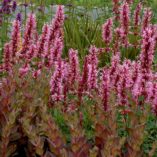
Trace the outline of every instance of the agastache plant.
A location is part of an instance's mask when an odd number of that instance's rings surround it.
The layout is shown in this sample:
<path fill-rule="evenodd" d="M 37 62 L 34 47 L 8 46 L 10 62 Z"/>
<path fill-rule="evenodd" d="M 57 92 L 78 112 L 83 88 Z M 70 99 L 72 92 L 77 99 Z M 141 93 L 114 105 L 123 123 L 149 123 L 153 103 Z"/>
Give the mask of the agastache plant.
<path fill-rule="evenodd" d="M 106 52 L 110 51 L 109 46 L 112 40 L 112 30 L 113 24 L 112 19 L 111 19 L 107 20 L 107 22 L 103 25 L 102 30 L 102 36 L 104 43 L 105 41 L 106 48 Z"/>
<path fill-rule="evenodd" d="M 24 33 L 24 38 L 23 36 L 24 40 L 23 38 L 22 48 L 20 52 L 21 55 L 26 54 L 26 53 L 28 50 L 31 43 L 34 42 L 35 35 L 36 29 L 36 19 L 35 15 L 31 13 L 28 18 L 26 22 L 26 27 Z"/>
<path fill-rule="evenodd" d="M 79 74 L 80 76 L 79 72 L 80 73 L 79 67 L 80 69 L 79 65 L 78 54 L 77 50 L 70 49 L 69 52 L 69 66 L 68 73 L 69 77 L 68 75 L 69 82 L 69 86 L 72 85 L 74 85 L 79 79 Z"/>
<path fill-rule="evenodd" d="M 56 61 L 56 67 L 54 73 L 51 78 L 50 85 L 50 90 L 52 98 L 52 99 L 54 102 L 57 101 L 61 101 L 63 98 L 63 76 L 64 78 L 63 69 L 63 62 L 60 60 L 59 59 L 57 63 Z"/>
<path fill-rule="evenodd" d="M 144 13 L 142 23 L 142 33 L 145 29 L 146 28 L 150 25 L 152 18 L 152 12 L 150 8 L 146 8 L 144 11 Z"/>
<path fill-rule="evenodd" d="M 89 56 L 88 60 L 89 58 L 88 71 L 88 77 L 87 82 L 88 86 L 87 84 L 88 87 L 86 87 L 90 90 L 98 88 L 97 87 L 97 77 L 98 73 L 97 69 L 98 65 L 97 52 L 97 48 L 95 46 L 91 46 L 89 50 L 90 53 Z"/>
<path fill-rule="evenodd" d="M 123 4 L 122 4 L 121 8 L 120 17 L 120 22 L 121 26 L 120 26 L 123 31 L 122 40 L 123 44 L 127 47 L 129 43 L 128 44 L 128 39 L 127 39 L 129 32 L 129 27 L 130 23 L 129 25 L 130 21 L 130 9 L 128 3 L 127 2 Z"/>
<path fill-rule="evenodd" d="M 134 60 L 127 58 L 123 55 L 130 47 L 132 43 L 129 35 L 133 33 L 134 29 L 130 29 L 131 20 L 130 15 L 131 1 L 125 1 L 121 6 L 120 19 L 121 23 L 118 26 L 114 24 L 115 20 L 108 19 L 103 26 L 102 36 L 106 46 L 99 48 L 95 45 L 91 45 L 88 52 L 83 61 L 83 65 L 80 64 L 79 51 L 73 48 L 69 49 L 67 58 L 63 58 L 64 42 L 64 35 L 63 31 L 64 23 L 64 7 L 59 5 L 55 16 L 51 23 L 48 23 L 43 26 L 42 33 L 38 34 L 36 30 L 36 19 L 34 14 L 29 14 L 26 24 L 23 36 L 20 27 L 20 22 L 16 19 L 14 22 L 10 41 L 5 44 L 3 55 L 3 61 L 1 65 L 0 96 L 0 156 L 4 157 L 18 155 L 36 156 L 46 157 L 50 156 L 65 157 L 113 157 L 117 156 L 132 157 L 145 156 L 148 152 L 144 152 L 143 146 L 147 122 L 149 115 L 153 113 L 154 117 L 157 113 L 157 86 L 156 84 L 157 74 L 153 67 L 154 58 L 156 47 L 156 37 L 157 27 L 150 23 L 143 29 L 143 25 L 137 25 L 142 32 L 137 35 L 141 43 L 131 49 L 139 51 Z M 108 55 L 108 62 L 104 61 L 106 65 L 101 65 L 103 53 Z M 156 146 L 155 141 L 149 153 L 154 154 Z M 113 51 L 107 53 L 106 48 Z"/>
<path fill-rule="evenodd" d="M 120 15 L 120 9 L 119 11 L 120 5 L 120 0 L 112 0 L 113 6 L 113 11 L 115 15 L 115 20 L 118 21 L 120 17 L 119 13 Z"/>
<path fill-rule="evenodd" d="M 11 38 L 11 43 L 10 47 L 11 45 L 11 51 L 13 59 L 16 55 L 16 54 L 20 49 L 21 31 L 20 24 L 19 20 L 15 20 L 13 23 L 13 28 Z"/>

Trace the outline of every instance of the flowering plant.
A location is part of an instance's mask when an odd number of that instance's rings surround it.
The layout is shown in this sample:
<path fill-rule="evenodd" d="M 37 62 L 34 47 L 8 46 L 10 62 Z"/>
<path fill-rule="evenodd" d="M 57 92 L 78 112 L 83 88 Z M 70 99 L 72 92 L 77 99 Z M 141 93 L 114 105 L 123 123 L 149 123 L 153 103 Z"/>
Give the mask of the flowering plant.
<path fill-rule="evenodd" d="M 145 155 L 141 149 L 144 139 L 147 119 L 150 113 L 157 114 L 157 75 L 153 68 L 153 61 L 157 42 L 157 27 L 151 23 L 151 11 L 147 8 L 142 19 L 140 15 L 141 2 L 137 7 L 134 14 L 134 21 L 132 22 L 130 18 L 130 11 L 131 3 L 126 2 L 122 4 L 119 18 L 114 18 L 120 23 L 118 26 L 114 25 L 114 19 L 110 18 L 102 27 L 102 36 L 104 43 L 104 48 L 98 48 L 92 44 L 89 49 L 89 53 L 84 60 L 83 66 L 81 67 L 77 50 L 73 49 L 69 50 L 68 58 L 63 58 L 62 53 L 64 46 L 64 33 L 63 29 L 64 21 L 64 7 L 59 5 L 55 17 L 50 24 L 44 24 L 41 35 L 36 32 L 36 18 L 34 14 L 30 14 L 27 20 L 23 38 L 21 34 L 20 22 L 16 19 L 13 24 L 13 28 L 10 42 L 5 44 L 4 51 L 3 62 L 1 68 L 0 100 L 1 104 L 0 111 L 0 148 L 0 153 L 2 157 L 12 156 L 24 154 L 27 156 L 39 156 L 46 157 L 50 156 L 65 157 L 95 157 L 114 156 L 136 157 Z M 137 52 L 137 59 L 133 61 L 122 57 L 122 50 L 126 51 L 130 48 Z M 111 60 L 110 64 L 100 68 L 99 64 L 104 53 L 111 56 Z M 62 119 L 62 123 L 56 122 L 55 113 L 59 112 Z M 148 156 L 153 156 L 156 148 L 155 141 Z M 135 35 L 132 43 L 130 35 Z M 122 128 L 124 135 L 118 133 Z M 66 125 L 66 131 L 63 129 Z"/>

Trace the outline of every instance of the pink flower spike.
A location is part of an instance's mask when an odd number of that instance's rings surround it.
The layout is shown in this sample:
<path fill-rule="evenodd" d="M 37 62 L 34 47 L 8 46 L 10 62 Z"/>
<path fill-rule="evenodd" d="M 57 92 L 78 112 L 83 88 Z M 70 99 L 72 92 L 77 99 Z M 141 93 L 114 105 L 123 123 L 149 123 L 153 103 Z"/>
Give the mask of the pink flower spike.
<path fill-rule="evenodd" d="M 119 20 L 119 16 L 120 12 L 119 9 L 119 4 L 120 0 L 112 0 L 113 6 L 113 11 L 115 15 L 115 20 L 118 21 Z"/>
<path fill-rule="evenodd" d="M 89 59 L 89 64 L 87 65 L 88 71 L 88 77 L 87 82 L 88 90 L 95 89 L 97 88 L 97 78 L 98 70 L 97 72 L 98 64 L 98 60 L 96 52 L 97 53 L 96 49 L 97 50 L 95 46 L 91 46 L 89 52 L 90 50 Z"/>
<path fill-rule="evenodd" d="M 124 33 L 123 42 L 124 46 L 127 47 L 129 43 L 128 42 L 129 27 L 130 21 L 130 9 L 128 3 L 124 3 L 121 7 L 120 17 L 121 29 L 122 29 Z"/>
<path fill-rule="evenodd" d="M 102 82 L 102 86 L 101 84 L 102 90 L 101 88 L 102 95 L 102 99 L 104 111 L 107 111 L 109 106 L 109 101 L 110 87 L 110 81 L 109 70 L 108 69 L 104 69 L 103 71 Z"/>
<path fill-rule="evenodd" d="M 50 48 L 50 53 L 49 60 L 51 64 L 55 62 L 56 61 L 60 60 L 61 58 L 63 47 L 63 40 L 60 38 L 56 38 L 54 42 L 54 46 L 52 46 L 51 50 Z"/>
<path fill-rule="evenodd" d="M 24 37 L 23 37 L 24 39 L 23 40 L 21 54 L 26 54 L 26 52 L 29 48 L 30 44 L 31 44 L 33 43 L 35 39 L 36 29 L 36 18 L 34 14 L 30 14 L 26 22 L 26 28 L 24 32 Z"/>
<path fill-rule="evenodd" d="M 112 39 L 112 30 L 113 24 L 112 19 L 108 19 L 104 25 L 102 27 L 102 36 L 103 40 L 107 46 L 111 43 Z"/>
<path fill-rule="evenodd" d="M 63 38 L 62 35 L 63 35 L 62 33 L 62 29 L 64 22 L 65 17 L 64 16 L 64 7 L 63 5 L 59 5 L 57 9 L 56 14 L 53 20 L 52 19 L 52 23 L 50 29 L 50 36 L 48 44 L 50 48 L 51 47 L 56 37 L 57 38 Z"/>
<path fill-rule="evenodd" d="M 141 52 L 140 56 L 140 60 L 142 69 L 146 69 L 144 71 L 147 73 L 149 73 L 151 69 L 154 57 L 155 46 L 156 42 L 154 36 L 154 31 L 152 27 L 149 27 L 147 28 L 143 31 L 142 38 Z"/>
<path fill-rule="evenodd" d="M 70 49 L 69 52 L 69 78 L 68 76 L 69 80 L 69 86 L 71 84 L 72 85 L 77 81 L 79 80 L 79 71 L 80 73 L 79 68 L 79 64 L 78 55 L 78 51 L 73 49 Z"/>
<path fill-rule="evenodd" d="M 13 24 L 13 28 L 11 36 L 11 45 L 12 57 L 14 58 L 15 57 L 16 53 L 18 50 L 19 45 L 20 41 L 20 24 L 19 20 L 14 20 Z"/>
<path fill-rule="evenodd" d="M 4 47 L 3 60 L 3 69 L 8 72 L 10 72 L 12 68 L 12 54 L 10 48 L 10 43 L 6 43 Z"/>
<path fill-rule="evenodd" d="M 88 81 L 88 75 L 89 71 L 88 66 L 90 62 L 90 60 L 89 56 L 85 56 L 84 62 L 82 75 L 79 81 L 78 96 L 79 101 L 78 104 L 79 106 L 81 104 L 82 98 L 84 91 L 87 91 L 88 85 L 87 87 Z"/>
<path fill-rule="evenodd" d="M 120 65 L 120 52 L 117 52 L 117 54 L 112 56 L 111 61 L 111 65 L 109 73 L 110 71 L 110 83 L 113 85 L 111 86 L 115 86 L 116 81 L 117 73 L 119 73 L 118 69 Z"/>
<path fill-rule="evenodd" d="M 33 45 L 30 45 L 28 52 L 26 54 L 26 58 L 28 61 L 32 61 L 30 60 L 35 57 L 36 45 L 32 44 Z"/>
<path fill-rule="evenodd" d="M 137 6 L 134 12 L 134 26 L 136 29 L 139 25 L 141 21 L 140 14 L 142 7 L 142 3 L 140 2 Z"/>
<path fill-rule="evenodd" d="M 128 4 L 126 3 L 125 3 L 121 6 L 121 10 L 120 15 L 121 28 L 123 28 L 125 34 L 128 34 L 129 30 L 130 16 L 130 9 Z"/>
<path fill-rule="evenodd" d="M 128 100 L 126 91 L 131 88 L 132 84 L 132 80 L 131 75 L 130 65 L 126 62 L 124 62 L 123 65 L 122 64 L 120 68 L 119 66 L 120 70 L 119 68 L 119 73 L 120 75 L 119 76 L 120 78 L 118 82 L 117 88 L 117 92 L 119 105 L 124 105 L 122 106 L 128 105 Z"/>
<path fill-rule="evenodd" d="M 143 32 L 150 24 L 152 17 L 152 12 L 150 8 L 146 8 L 144 11 L 144 13 L 142 23 L 142 34 Z"/>
<path fill-rule="evenodd" d="M 44 55 L 44 53 L 48 51 L 48 47 L 47 43 L 49 38 L 49 26 L 46 24 L 45 24 L 42 29 L 42 33 L 40 37 L 39 38 L 39 42 L 38 40 L 36 54 L 38 58 L 42 58 Z"/>
<path fill-rule="evenodd" d="M 147 98 L 147 102 L 151 104 L 152 105 L 152 109 L 155 115 L 157 115 L 157 83 L 155 82 L 150 81 L 148 82 L 147 83 L 146 88 L 148 97 Z"/>
<path fill-rule="evenodd" d="M 142 81 L 141 68 L 140 64 L 136 62 L 134 62 L 132 66 L 133 70 L 132 68 L 132 82 L 133 80 L 132 89 L 132 94 L 135 99 L 138 100 L 139 96 L 141 95 L 142 89 Z"/>
<path fill-rule="evenodd" d="M 50 87 L 51 97 L 53 102 L 58 101 L 59 101 L 63 100 L 64 96 L 63 95 L 63 86 L 62 82 L 64 77 L 63 72 L 63 63 L 60 59 L 57 63 L 56 61 L 56 67 L 54 72 L 51 78 L 50 83 Z"/>

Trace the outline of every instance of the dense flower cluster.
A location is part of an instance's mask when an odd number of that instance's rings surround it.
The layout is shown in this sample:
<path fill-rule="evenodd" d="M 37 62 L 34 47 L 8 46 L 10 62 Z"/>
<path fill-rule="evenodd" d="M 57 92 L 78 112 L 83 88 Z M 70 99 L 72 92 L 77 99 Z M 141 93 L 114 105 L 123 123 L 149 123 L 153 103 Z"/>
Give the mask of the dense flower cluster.
<path fill-rule="evenodd" d="M 94 46 L 90 46 L 89 53 L 85 58 L 82 72 L 81 72 L 79 63 L 77 50 L 69 49 L 69 60 L 62 60 L 62 52 L 64 44 L 63 41 L 63 34 L 62 30 L 64 18 L 63 6 L 59 6 L 56 15 L 51 24 L 45 24 L 41 35 L 38 35 L 36 29 L 36 20 L 34 14 L 30 14 L 27 20 L 24 35 L 22 41 L 20 35 L 20 25 L 18 20 L 14 20 L 11 42 L 5 45 L 4 54 L 4 61 L 2 67 L 5 71 L 11 72 L 13 64 L 17 64 L 17 61 L 22 64 L 19 70 L 20 76 L 25 76 L 31 70 L 33 78 L 37 78 L 41 73 L 44 68 L 50 71 L 54 70 L 50 82 L 51 99 L 55 104 L 55 101 L 62 101 L 66 96 L 68 92 L 73 92 L 78 95 L 78 102 L 80 103 L 82 99 L 85 95 L 92 96 L 93 92 L 96 92 L 98 97 L 102 100 L 102 103 L 105 110 L 109 109 L 109 99 L 112 92 L 116 94 L 117 100 L 116 104 L 125 106 L 129 104 L 128 97 L 128 93 L 131 94 L 138 104 L 144 103 L 147 101 L 152 104 L 152 107 L 155 113 L 157 106 L 155 99 L 152 98 L 151 93 L 157 93 L 154 92 L 156 85 L 154 78 L 155 73 L 152 68 L 156 44 L 157 27 L 150 23 L 151 12 L 146 9 L 143 19 L 143 26 L 142 24 L 143 31 L 141 35 L 141 44 L 139 57 L 139 61 L 133 61 L 126 59 L 121 62 L 120 60 L 121 56 L 120 51 L 121 47 L 125 47 L 131 45 L 129 41 L 129 24 L 130 20 L 129 5 L 126 1 L 121 7 L 120 17 L 121 25 L 115 29 L 111 18 L 102 26 L 102 36 L 107 50 L 114 51 L 110 46 L 113 36 L 119 34 L 119 45 L 116 53 L 113 53 L 111 60 L 111 66 L 102 68 L 102 69 L 98 67 L 99 62 L 98 57 L 99 53 L 99 49 Z M 139 10 L 136 9 L 134 17 L 134 24 L 136 27 L 140 27 L 139 22 L 140 21 Z M 144 102 L 139 102 L 140 97 L 144 97 Z M 118 43 L 116 41 L 112 43 L 113 47 Z M 141 3 L 136 7 L 141 9 Z M 148 84 L 151 84 L 148 90 Z"/>
<path fill-rule="evenodd" d="M 115 18 L 116 22 L 112 18 L 108 19 L 102 27 L 102 38 L 104 42 L 104 47 L 99 48 L 94 45 L 90 46 L 87 54 L 83 60 L 79 60 L 79 52 L 73 48 L 69 49 L 67 58 L 63 57 L 64 41 L 63 24 L 64 26 L 64 7 L 59 5 L 54 18 L 51 23 L 44 24 L 41 34 L 38 34 L 36 27 L 36 18 L 35 14 L 29 14 L 23 34 L 22 36 L 20 22 L 18 18 L 13 22 L 11 40 L 4 45 L 3 61 L 0 67 L 1 76 L 0 85 L 0 127 L 0 156 L 7 157 L 7 154 L 22 155 L 47 157 L 52 156 L 65 157 L 109 157 L 114 156 L 135 157 L 142 153 L 141 148 L 143 141 L 145 126 L 149 110 L 144 107 L 151 108 L 154 114 L 157 115 L 157 73 L 154 69 L 153 65 L 157 43 L 157 26 L 151 23 L 151 10 L 145 9 L 143 18 L 139 15 L 142 8 L 141 2 L 137 7 L 134 13 L 134 18 L 131 22 L 130 14 L 130 10 L 133 0 L 127 0 L 119 7 L 119 1 L 114 0 L 115 6 L 114 11 L 120 16 Z M 59 118 L 59 122 L 63 132 L 65 131 L 68 135 L 66 144 L 65 139 L 62 135 L 59 128 L 51 114 L 55 116 L 59 111 Z M 130 49 L 138 53 L 135 59 L 124 58 L 123 54 Z M 93 132 L 92 137 L 88 138 L 85 135 L 88 130 L 83 129 L 87 126 Z M 128 132 L 127 136 L 118 136 L 121 130 Z M 130 39 L 130 35 L 138 36 L 134 43 Z M 123 117 L 119 119 L 121 129 L 117 124 L 117 118 L 119 115 Z M 87 124 L 85 117 L 88 112 L 89 116 L 89 123 Z M 109 61 L 104 63 L 104 56 L 107 56 Z M 153 146 L 151 153 L 155 152 Z M 120 21 L 119 26 L 116 20 Z M 140 108 L 142 112 L 138 112 Z M 133 24 L 132 28 L 129 27 Z M 138 34 L 138 30 L 141 30 Z M 70 136 L 70 142 L 68 141 Z"/>

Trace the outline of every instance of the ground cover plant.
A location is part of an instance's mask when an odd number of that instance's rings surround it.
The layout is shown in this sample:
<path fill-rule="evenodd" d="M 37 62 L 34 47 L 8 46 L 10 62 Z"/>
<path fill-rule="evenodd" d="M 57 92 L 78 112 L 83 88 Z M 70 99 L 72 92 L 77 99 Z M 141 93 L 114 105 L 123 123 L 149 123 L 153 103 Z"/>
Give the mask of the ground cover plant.
<path fill-rule="evenodd" d="M 102 40 L 100 44 L 95 45 L 91 42 L 88 51 L 83 55 L 71 45 L 71 48 L 65 48 L 64 37 L 67 32 L 67 36 L 70 31 L 65 32 L 64 25 L 66 22 L 66 17 L 64 13 L 64 6 L 60 5 L 57 8 L 56 14 L 52 21 L 43 25 L 41 33 L 38 33 L 36 15 L 31 12 L 28 17 L 23 31 L 20 21 L 17 17 L 13 23 L 10 40 L 4 45 L 3 58 L 0 68 L 1 75 L 0 88 L 0 156 L 5 157 L 19 157 L 23 156 L 30 157 L 132 157 L 152 157 L 157 155 L 157 78 L 156 65 L 157 31 L 157 25 L 152 23 L 152 12 L 150 8 L 145 8 L 141 2 L 132 10 L 133 0 L 121 2 L 114 1 L 114 16 L 107 19 L 101 28 L 103 33 L 98 38 Z"/>

